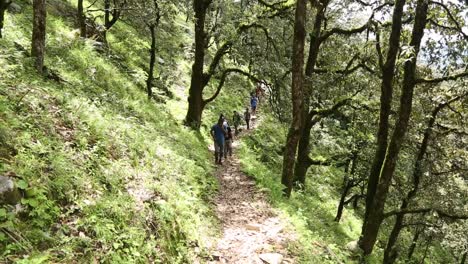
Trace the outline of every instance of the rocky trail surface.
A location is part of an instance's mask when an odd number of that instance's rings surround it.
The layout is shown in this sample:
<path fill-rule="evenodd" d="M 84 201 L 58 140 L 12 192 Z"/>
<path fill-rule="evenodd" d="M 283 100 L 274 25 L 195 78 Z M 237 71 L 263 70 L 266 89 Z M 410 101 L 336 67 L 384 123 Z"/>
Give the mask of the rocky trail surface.
<path fill-rule="evenodd" d="M 233 156 L 224 161 L 222 165 L 218 167 L 217 176 L 220 186 L 219 192 L 213 201 L 216 206 L 216 211 L 223 228 L 223 236 L 219 239 L 212 255 L 212 260 L 208 262 L 212 264 L 225 263 L 248 264 L 264 264 L 295 263 L 294 257 L 289 254 L 288 249 L 288 243 L 295 239 L 295 235 L 285 229 L 286 223 L 276 214 L 271 206 L 268 202 L 265 195 L 256 188 L 254 180 L 250 178 L 241 171 L 240 167 L 240 163 L 236 155 L 236 149 L 238 148 L 239 138 L 233 142 Z M 250 131 L 245 131 L 241 136 L 247 135 Z"/>

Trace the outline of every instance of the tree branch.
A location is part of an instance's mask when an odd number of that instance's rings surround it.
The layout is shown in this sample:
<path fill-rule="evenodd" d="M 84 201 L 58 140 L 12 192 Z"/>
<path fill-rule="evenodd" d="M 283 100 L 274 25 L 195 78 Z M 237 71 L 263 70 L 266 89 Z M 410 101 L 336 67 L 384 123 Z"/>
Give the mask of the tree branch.
<path fill-rule="evenodd" d="M 213 101 L 219 94 L 222 88 L 223 87 L 227 77 L 230 73 L 238 73 L 242 75 L 246 76 L 250 79 L 255 82 L 260 82 L 261 80 L 250 73 L 244 71 L 240 69 L 234 68 L 229 68 L 225 70 L 224 70 L 222 74 L 221 75 L 220 81 L 215 92 L 210 98 L 203 100 L 203 106 Z"/>
<path fill-rule="evenodd" d="M 464 32 L 458 21 L 455 18 L 448 7 L 442 3 L 434 1 L 429 1 L 430 5 L 431 4 L 437 5 L 443 8 L 446 12 L 449 17 L 454 23 L 458 32 L 462 34 L 465 39 L 468 40 L 468 35 L 465 33 Z"/>
<path fill-rule="evenodd" d="M 228 51 L 232 45 L 232 41 L 227 41 L 218 49 L 209 67 L 208 72 L 204 74 L 203 78 L 204 86 L 208 83 L 215 71 L 221 60 L 224 55 L 228 53 Z"/>
<path fill-rule="evenodd" d="M 339 70 L 332 70 L 316 68 L 314 69 L 314 73 L 320 74 L 323 73 L 331 73 L 347 75 L 352 73 L 361 68 L 365 69 L 367 71 L 372 74 L 376 74 L 374 73 L 376 72 L 364 63 L 362 62 L 358 64 L 351 68 L 347 68 Z"/>
<path fill-rule="evenodd" d="M 380 32 L 377 27 L 375 32 L 376 36 L 376 45 L 375 43 L 376 49 L 378 56 L 379 67 L 381 71 L 383 71 L 384 65 L 384 61 L 383 54 L 381 49 L 380 40 Z"/>
<path fill-rule="evenodd" d="M 269 3 L 263 0 L 257 0 L 260 4 L 265 6 L 269 8 L 277 11 L 279 10 L 283 10 L 284 8 L 279 8 L 276 6 L 281 6 L 289 2 L 286 0 L 278 2 L 273 3 Z"/>
<path fill-rule="evenodd" d="M 439 83 L 445 81 L 449 81 L 456 80 L 460 78 L 463 78 L 468 76 L 468 71 L 467 71 L 457 74 L 439 78 L 429 79 L 419 78 L 421 79 L 416 79 L 415 82 L 416 84 L 427 83 L 434 84 Z"/>
<path fill-rule="evenodd" d="M 329 38 L 331 36 L 335 34 L 346 35 L 351 35 L 356 33 L 360 33 L 364 31 L 364 30 L 368 28 L 369 22 L 368 22 L 360 27 L 352 29 L 347 29 L 349 30 L 338 28 L 334 28 L 325 33 L 320 37 L 319 41 L 322 42 Z"/>
<path fill-rule="evenodd" d="M 421 208 L 417 209 L 411 209 L 395 210 L 384 213 L 383 218 L 385 218 L 396 215 L 414 214 L 421 213 L 427 213 L 433 211 L 434 211 L 440 216 L 444 218 L 449 218 L 454 220 L 459 219 L 468 219 L 468 215 L 451 214 L 438 209 L 430 208 Z"/>
<path fill-rule="evenodd" d="M 263 25 L 262 25 L 255 22 L 254 23 L 248 24 L 246 24 L 239 26 L 238 31 L 239 33 L 244 32 L 252 28 L 257 28 L 262 30 L 265 35 L 266 38 L 268 43 L 271 43 L 278 57 L 281 56 L 278 54 L 280 54 L 278 49 L 273 38 L 271 38 L 268 32 L 268 29 Z"/>

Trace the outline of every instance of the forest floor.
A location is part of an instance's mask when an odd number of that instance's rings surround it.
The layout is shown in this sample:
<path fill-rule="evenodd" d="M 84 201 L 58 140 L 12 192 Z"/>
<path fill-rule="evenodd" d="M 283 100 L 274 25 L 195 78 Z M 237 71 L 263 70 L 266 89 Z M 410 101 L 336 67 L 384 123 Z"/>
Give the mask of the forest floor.
<path fill-rule="evenodd" d="M 285 228 L 287 224 L 275 212 L 269 203 L 265 194 L 258 190 L 253 179 L 249 177 L 241 171 L 240 164 L 236 152 L 240 142 L 240 137 L 248 135 L 252 130 L 243 130 L 233 143 L 233 156 L 223 161 L 223 165 L 218 167 L 216 175 L 219 182 L 219 193 L 214 199 L 217 215 L 222 225 L 223 235 L 218 241 L 213 254 L 211 264 L 224 263 L 260 264 L 295 263 L 294 258 L 288 251 L 288 243 L 296 239 L 296 235 Z M 259 122 L 254 119 L 252 127 L 255 128 Z"/>

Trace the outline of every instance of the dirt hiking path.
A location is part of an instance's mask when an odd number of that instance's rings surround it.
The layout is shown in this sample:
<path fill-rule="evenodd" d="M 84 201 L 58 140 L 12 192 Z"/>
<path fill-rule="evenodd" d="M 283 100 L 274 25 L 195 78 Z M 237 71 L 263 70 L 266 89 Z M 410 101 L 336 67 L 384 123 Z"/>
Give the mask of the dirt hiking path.
<path fill-rule="evenodd" d="M 213 261 L 207 262 L 211 264 L 225 263 L 248 264 L 264 264 L 295 263 L 294 259 L 288 252 L 288 242 L 294 239 L 294 235 L 289 233 L 285 229 L 286 223 L 275 214 L 271 206 L 268 202 L 264 194 L 257 190 L 254 180 L 240 171 L 240 163 L 236 154 L 236 150 L 239 145 L 239 137 L 237 137 L 233 144 L 233 156 L 223 161 L 223 165 L 219 165 L 217 171 L 217 176 L 220 186 L 219 193 L 214 199 L 217 214 L 223 226 L 223 235 L 218 241 L 215 251 L 212 255 Z M 247 131 L 244 129 L 240 136 L 248 135 L 252 130 Z M 254 121 L 252 127 L 255 129 L 257 122 Z"/>

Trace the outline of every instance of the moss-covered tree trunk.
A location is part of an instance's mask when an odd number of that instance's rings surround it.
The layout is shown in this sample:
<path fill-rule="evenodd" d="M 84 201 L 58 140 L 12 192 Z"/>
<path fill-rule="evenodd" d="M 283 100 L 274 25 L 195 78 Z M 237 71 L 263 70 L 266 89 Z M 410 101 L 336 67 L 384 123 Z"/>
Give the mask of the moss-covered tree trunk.
<path fill-rule="evenodd" d="M 148 75 L 147 81 L 146 82 L 148 99 L 152 97 L 152 89 L 154 77 L 154 72 L 156 56 L 156 36 L 155 31 L 156 25 L 152 24 L 148 26 L 150 31 L 151 37 L 150 57 Z"/>
<path fill-rule="evenodd" d="M 4 37 L 3 36 L 2 33 L 4 25 L 4 18 L 5 12 L 8 7 L 11 3 L 11 1 L 7 0 L 0 0 L 0 38 Z"/>
<path fill-rule="evenodd" d="M 302 131 L 298 145 L 298 150 L 294 173 L 294 182 L 299 186 L 305 186 L 306 173 L 311 164 L 309 163 L 310 144 L 310 132 L 313 126 L 317 122 L 313 122 L 312 117 L 309 113 L 310 97 L 313 88 L 313 84 L 311 80 L 319 52 L 321 43 L 320 38 L 322 22 L 324 18 L 324 12 L 328 2 L 325 2 L 324 4 L 318 7 L 313 29 L 311 34 L 311 38 L 305 72 L 306 79 L 304 93 L 304 102 L 302 118 L 302 125 L 301 127 Z"/>
<path fill-rule="evenodd" d="M 420 237 L 422 230 L 421 230 L 417 228 L 415 231 L 412 241 L 412 242 L 408 250 L 407 259 L 409 262 L 412 259 L 413 255 Z"/>
<path fill-rule="evenodd" d="M 405 5 L 405 0 L 396 0 L 393 12 L 391 34 L 388 43 L 389 47 L 385 63 L 382 66 L 382 77 L 380 103 L 380 112 L 377 136 L 377 146 L 372 165 L 368 181 L 366 197 L 366 206 L 364 222 L 366 222 L 368 213 L 371 209 L 372 204 L 379 180 L 380 172 L 385 156 L 388 143 L 389 125 L 389 119 L 391 110 L 391 106 L 393 94 L 393 84 L 396 60 L 398 54 L 400 38 L 402 27 L 403 6 Z"/>
<path fill-rule="evenodd" d="M 195 0 L 193 5 L 195 14 L 195 55 L 194 62 L 192 66 L 191 82 L 190 85 L 188 101 L 188 110 L 185 119 L 185 124 L 195 129 L 200 129 L 202 114 L 204 106 L 203 97 L 203 90 L 206 84 L 204 72 L 205 44 L 206 40 L 205 25 L 206 11 L 210 1 L 202 0 Z"/>
<path fill-rule="evenodd" d="M 80 37 L 85 38 L 86 38 L 87 33 L 86 30 L 86 17 L 84 13 L 83 2 L 83 0 L 78 0 L 77 9 L 77 13 L 78 23 L 80 30 Z"/>
<path fill-rule="evenodd" d="M 465 252 L 462 256 L 460 262 L 460 264 L 465 264 L 466 262 L 467 256 L 467 252 Z"/>
<path fill-rule="evenodd" d="M 351 189 L 356 185 L 352 179 L 354 176 L 356 170 L 357 164 L 358 153 L 357 152 L 353 152 L 353 156 L 348 160 L 346 165 L 345 166 L 345 176 L 343 180 L 343 188 L 338 206 L 337 211 L 336 217 L 335 217 L 334 221 L 339 222 L 341 219 L 344 208 L 347 202 L 346 201 L 346 197 Z M 351 163 L 351 168 L 349 171 L 349 166 Z"/>
<path fill-rule="evenodd" d="M 35 59 L 35 66 L 38 72 L 42 73 L 44 66 L 45 47 L 46 33 L 46 0 L 33 0 L 33 22 L 32 43 L 31 54 Z"/>
<path fill-rule="evenodd" d="M 296 5 L 293 46 L 292 65 L 292 85 L 291 89 L 293 110 L 292 114 L 293 118 L 287 137 L 283 160 L 282 178 L 281 181 L 285 187 L 284 192 L 285 196 L 289 197 L 292 191 L 294 175 L 293 176 L 295 158 L 297 149 L 298 142 L 301 136 L 302 124 L 304 111 L 303 107 L 303 92 L 304 70 L 304 47 L 306 31 L 305 31 L 307 0 L 297 0 Z"/>
<path fill-rule="evenodd" d="M 406 134 L 412 109 L 412 102 L 415 83 L 415 76 L 417 61 L 417 56 L 419 52 L 420 46 L 427 20 L 428 0 L 418 0 L 416 9 L 416 13 L 410 45 L 414 48 L 414 53 L 411 59 L 406 61 L 404 65 L 404 72 L 402 92 L 400 99 L 400 106 L 398 114 L 398 119 L 389 145 L 385 157 L 383 166 L 381 170 L 379 183 L 370 209 L 368 213 L 367 221 L 364 223 L 360 240 L 360 247 L 363 249 L 365 256 L 371 253 L 375 244 L 380 226 L 383 220 L 385 202 L 393 175 L 397 164 L 398 156 Z"/>
<path fill-rule="evenodd" d="M 310 150 L 310 133 L 311 129 L 315 123 L 310 120 L 307 120 L 298 144 L 298 150 L 296 162 L 294 172 L 294 180 L 295 184 L 301 188 L 305 185 L 306 178 L 306 174 L 310 166 L 311 166 L 309 154 Z"/>
<path fill-rule="evenodd" d="M 410 202 L 416 195 L 419 189 L 422 176 L 423 176 L 423 167 L 422 167 L 424 160 L 429 144 L 432 132 L 438 113 L 452 102 L 462 98 L 462 95 L 444 103 L 439 104 L 432 112 L 427 125 L 424 132 L 422 142 L 419 148 L 418 154 L 416 158 L 412 175 L 412 187 L 403 200 L 400 206 L 400 210 L 402 211 L 408 208 Z M 384 259 L 383 263 L 388 264 L 394 263 L 397 257 L 397 251 L 395 247 L 398 238 L 400 233 L 403 228 L 404 214 L 398 214 L 395 221 L 384 252 Z"/>

